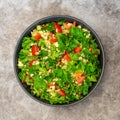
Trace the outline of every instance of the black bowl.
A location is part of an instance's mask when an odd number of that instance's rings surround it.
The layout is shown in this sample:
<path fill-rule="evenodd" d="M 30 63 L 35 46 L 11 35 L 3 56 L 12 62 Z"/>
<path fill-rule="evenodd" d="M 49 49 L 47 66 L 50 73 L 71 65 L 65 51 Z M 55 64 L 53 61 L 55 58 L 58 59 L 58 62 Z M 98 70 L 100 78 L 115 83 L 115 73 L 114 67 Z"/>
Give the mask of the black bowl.
<path fill-rule="evenodd" d="M 21 85 L 25 92 L 35 100 L 41 103 L 53 106 L 65 106 L 73 104 L 84 100 L 93 92 L 100 82 L 101 79 L 103 75 L 105 63 L 105 59 L 103 47 L 100 39 L 96 33 L 91 27 L 81 20 L 71 16 L 59 15 L 55 16 L 49 16 L 38 20 L 32 24 L 24 31 L 20 37 L 15 49 L 14 58 L 14 69 L 15 73 L 20 85 Z M 27 85 L 22 83 L 20 79 L 18 77 L 19 70 L 17 66 L 18 54 L 21 48 L 22 41 L 23 37 L 28 36 L 26 35 L 30 35 L 31 31 L 36 28 L 36 27 L 38 24 L 42 24 L 54 21 L 64 20 L 63 19 L 70 22 L 76 21 L 77 23 L 78 24 L 85 28 L 87 28 L 91 33 L 93 37 L 96 41 L 99 47 L 101 54 L 99 56 L 100 63 L 102 71 L 97 82 L 98 83 L 93 83 L 93 84 L 89 91 L 89 94 L 88 94 L 83 98 L 77 101 L 71 102 L 67 104 L 61 104 L 51 105 L 48 101 L 44 100 L 41 99 L 37 97 L 32 94 L 31 95 L 31 91 L 30 89 Z"/>

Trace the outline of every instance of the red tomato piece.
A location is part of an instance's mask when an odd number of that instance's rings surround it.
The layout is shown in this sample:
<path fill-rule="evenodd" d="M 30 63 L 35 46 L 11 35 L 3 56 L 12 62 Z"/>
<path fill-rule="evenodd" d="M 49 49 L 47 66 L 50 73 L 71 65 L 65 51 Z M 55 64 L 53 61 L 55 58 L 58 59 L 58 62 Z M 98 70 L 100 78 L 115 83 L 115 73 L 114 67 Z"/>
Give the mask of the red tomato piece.
<path fill-rule="evenodd" d="M 51 31 L 49 34 L 49 36 L 52 36 L 53 35 Z"/>
<path fill-rule="evenodd" d="M 84 82 L 84 81 L 86 78 L 86 76 L 82 76 L 77 80 L 77 84 L 79 84 L 83 82 Z"/>
<path fill-rule="evenodd" d="M 84 71 L 82 71 L 75 73 L 75 77 L 77 81 L 81 76 L 82 76 L 83 72 Z"/>
<path fill-rule="evenodd" d="M 66 22 L 65 27 L 67 29 L 68 29 L 72 28 L 73 24 L 68 22 Z"/>
<path fill-rule="evenodd" d="M 69 56 L 69 52 L 65 52 L 63 55 L 65 60 L 70 61 L 71 59 Z"/>
<path fill-rule="evenodd" d="M 32 54 L 33 56 L 37 55 L 37 52 L 39 52 L 39 47 L 37 45 L 33 45 L 31 49 L 32 49 Z"/>
<path fill-rule="evenodd" d="M 58 91 L 59 95 L 60 95 L 64 97 L 66 97 L 66 96 L 65 92 L 61 89 Z"/>
<path fill-rule="evenodd" d="M 67 24 L 70 22 L 66 21 L 66 25 Z"/>
<path fill-rule="evenodd" d="M 55 43 L 57 40 L 56 36 L 52 36 L 50 39 L 50 41 L 51 43 Z"/>
<path fill-rule="evenodd" d="M 34 37 L 36 41 L 40 41 L 39 40 L 41 37 L 40 33 L 37 33 Z"/>
<path fill-rule="evenodd" d="M 79 46 L 75 48 L 74 49 L 74 53 L 80 53 L 80 52 L 82 49 L 83 48 Z"/>
<path fill-rule="evenodd" d="M 91 48 L 90 46 L 89 51 L 92 52 L 92 47 Z"/>
<path fill-rule="evenodd" d="M 92 51 L 92 45 L 90 45 L 89 50 L 91 53 Z"/>
<path fill-rule="evenodd" d="M 54 84 L 50 83 L 49 82 L 48 87 L 55 86 L 56 89 L 57 85 L 58 84 Z"/>
<path fill-rule="evenodd" d="M 73 25 L 76 26 L 76 21 L 75 22 L 74 20 Z"/>
<path fill-rule="evenodd" d="M 33 60 L 31 61 L 30 61 L 29 65 L 30 67 L 33 66 L 36 61 L 37 60 Z"/>
<path fill-rule="evenodd" d="M 54 26 L 56 30 L 56 32 L 57 32 L 61 33 L 62 31 L 62 29 L 60 25 L 56 22 L 54 22 Z"/>

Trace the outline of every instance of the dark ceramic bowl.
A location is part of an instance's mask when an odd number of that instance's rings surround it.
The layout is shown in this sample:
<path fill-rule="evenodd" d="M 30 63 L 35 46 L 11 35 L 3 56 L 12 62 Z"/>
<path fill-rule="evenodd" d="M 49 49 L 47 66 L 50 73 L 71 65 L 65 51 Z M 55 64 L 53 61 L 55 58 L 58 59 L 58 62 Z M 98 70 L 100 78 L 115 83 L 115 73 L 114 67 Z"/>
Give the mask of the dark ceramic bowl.
<path fill-rule="evenodd" d="M 20 85 L 21 85 L 25 92 L 35 100 L 41 103 L 53 106 L 67 106 L 84 100 L 93 92 L 100 82 L 101 79 L 103 75 L 105 63 L 105 59 L 103 47 L 101 43 L 101 41 L 97 34 L 96 33 L 91 27 L 81 20 L 73 17 L 71 16 L 58 15 L 56 16 L 49 16 L 38 20 L 32 24 L 24 31 L 20 37 L 15 49 L 14 60 L 14 69 L 15 73 Z M 83 98 L 77 101 L 70 102 L 69 104 L 60 104 L 52 105 L 48 102 L 49 101 L 43 100 L 37 97 L 32 94 L 31 95 L 30 89 L 27 85 L 22 83 L 21 81 L 18 77 L 19 70 L 17 66 L 17 64 L 18 54 L 21 48 L 22 41 L 23 37 L 24 37 L 31 34 L 30 32 L 34 29 L 35 29 L 38 24 L 42 24 L 54 21 L 64 20 L 63 19 L 70 22 L 76 21 L 78 25 L 82 25 L 81 26 L 88 29 L 91 33 L 93 37 L 96 41 L 99 47 L 101 54 L 99 56 L 100 63 L 102 71 L 97 82 L 93 84 L 89 91 L 89 94 L 88 94 Z"/>

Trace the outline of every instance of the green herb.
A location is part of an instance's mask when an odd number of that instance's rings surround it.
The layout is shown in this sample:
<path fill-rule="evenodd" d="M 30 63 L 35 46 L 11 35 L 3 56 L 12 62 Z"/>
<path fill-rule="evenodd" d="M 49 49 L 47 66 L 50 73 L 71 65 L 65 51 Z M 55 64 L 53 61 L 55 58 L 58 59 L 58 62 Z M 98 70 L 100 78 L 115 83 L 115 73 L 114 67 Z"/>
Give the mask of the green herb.
<path fill-rule="evenodd" d="M 70 29 L 65 28 L 66 22 L 65 20 L 61 20 L 59 21 L 58 22 L 58 26 L 54 26 L 54 22 L 47 23 L 43 25 L 38 25 L 36 29 L 34 29 L 31 36 L 27 36 L 23 38 L 20 52 L 18 54 L 18 65 L 19 71 L 18 76 L 23 83 L 30 87 L 32 94 L 37 97 L 47 101 L 51 104 L 60 104 L 69 103 L 73 101 L 76 101 L 81 99 L 88 94 L 91 87 L 92 87 L 93 83 L 97 81 L 100 75 L 101 71 L 99 56 L 101 54 L 98 46 L 96 42 L 93 38 L 89 31 L 83 28 L 80 28 L 77 26 L 72 25 Z M 36 41 L 34 37 L 35 33 L 39 33 L 41 34 L 40 39 Z M 57 29 L 62 29 L 62 32 L 57 32 L 56 28 Z M 53 41 L 51 42 L 50 40 L 52 37 Z M 35 47 L 32 49 L 33 44 Z M 91 46 L 91 51 L 90 49 Z"/>

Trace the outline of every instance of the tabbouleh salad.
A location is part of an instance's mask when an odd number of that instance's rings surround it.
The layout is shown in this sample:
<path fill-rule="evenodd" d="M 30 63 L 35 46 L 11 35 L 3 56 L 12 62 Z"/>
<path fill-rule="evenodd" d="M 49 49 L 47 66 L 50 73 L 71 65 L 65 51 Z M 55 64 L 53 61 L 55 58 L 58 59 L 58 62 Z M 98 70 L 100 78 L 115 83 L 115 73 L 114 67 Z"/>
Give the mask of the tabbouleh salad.
<path fill-rule="evenodd" d="M 98 58 L 100 51 L 96 42 L 93 38 L 89 30 L 80 26 L 76 24 L 76 21 L 72 22 L 64 21 L 66 20 L 62 20 L 57 22 L 52 22 L 40 25 L 37 25 L 35 29 L 32 31 L 30 36 L 27 36 L 23 38 L 22 43 L 22 47 L 19 53 L 18 61 L 19 75 L 18 75 L 21 81 L 25 84 L 29 86 L 31 90 L 31 93 L 38 97 L 38 98 L 49 101 L 50 104 L 61 104 L 79 100 L 85 96 L 89 93 L 89 90 L 93 83 L 98 81 L 97 80 L 101 72 L 100 62 Z"/>

